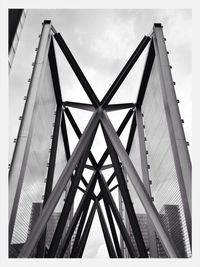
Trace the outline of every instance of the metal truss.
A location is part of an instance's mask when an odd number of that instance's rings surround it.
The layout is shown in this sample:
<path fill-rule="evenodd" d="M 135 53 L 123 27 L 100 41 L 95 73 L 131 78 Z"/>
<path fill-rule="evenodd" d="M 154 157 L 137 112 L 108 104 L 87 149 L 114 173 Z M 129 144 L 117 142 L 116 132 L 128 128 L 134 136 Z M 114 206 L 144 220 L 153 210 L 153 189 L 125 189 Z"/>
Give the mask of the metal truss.
<path fill-rule="evenodd" d="M 77 227 L 75 238 L 70 255 L 71 258 L 78 258 L 82 257 L 93 220 L 96 211 L 98 214 L 108 252 L 110 258 L 121 258 L 123 257 L 115 225 L 117 225 L 131 258 L 138 257 L 147 258 L 148 254 L 129 192 L 123 170 L 124 169 L 128 175 L 132 184 L 148 215 L 149 220 L 153 228 L 157 233 L 169 257 L 179 257 L 178 251 L 161 220 L 157 210 L 154 205 L 147 182 L 143 183 L 131 161 L 129 155 L 136 127 L 136 122 L 140 131 L 139 135 L 140 139 L 140 151 L 145 151 L 141 140 L 144 138 L 140 121 L 140 110 L 142 95 L 142 89 L 138 98 L 138 104 L 131 103 L 109 104 L 113 97 L 140 56 L 148 43 L 150 43 L 149 54 L 145 68 L 146 80 L 142 81 L 141 86 L 145 88 L 151 68 L 153 60 L 152 59 L 153 40 L 152 36 L 145 36 L 140 43 L 101 101 L 97 97 L 95 93 L 68 47 L 60 34 L 51 26 L 52 34 L 49 52 L 49 58 L 55 91 L 57 92 L 57 108 L 55 122 L 47 180 L 44 198 L 43 208 L 30 234 L 19 255 L 19 258 L 24 258 L 31 257 L 35 248 L 37 248 L 36 257 L 44 257 L 51 258 L 56 257 L 60 258 L 64 257 L 72 236 Z M 60 92 L 60 87 L 54 52 L 53 36 L 70 65 L 90 100 L 91 104 L 63 101 Z M 50 247 L 46 249 L 46 230 L 48 221 L 67 185 L 70 184 L 70 188 L 66 197 L 59 220 L 52 239 Z M 53 178 L 59 133 L 60 129 L 62 133 L 66 155 L 67 163 L 53 190 L 52 191 Z M 111 192 L 118 187 L 123 199 L 126 211 L 136 243 L 138 252 L 136 251 Z M 97 130 L 100 124 L 102 128 L 107 147 L 98 163 L 91 151 L 92 144 Z M 69 107 L 86 110 L 94 113 L 93 114 L 82 134 L 77 123 L 71 113 Z M 116 132 L 107 114 L 109 112 L 124 109 L 129 109 L 117 131 Z M 73 152 L 70 153 L 66 122 L 67 117 L 79 140 Z M 65 232 L 66 224 L 69 217 L 77 190 L 80 190 L 83 194 L 77 209 L 74 212 L 73 217 L 68 228 Z M 122 144 L 119 137 L 132 117 L 132 120 L 126 149 Z M 113 173 L 106 183 L 102 170 L 113 167 Z M 85 167 L 93 171 L 90 181 L 88 183 L 83 175 Z M 143 176 L 148 180 L 146 171 L 147 167 L 145 160 L 144 153 L 141 152 L 143 159 Z M 100 188 L 100 193 L 96 196 L 93 189 L 98 181 Z M 116 178 L 117 184 L 115 187 L 109 188 L 110 184 Z M 109 155 L 112 163 L 108 165 L 104 164 Z M 47 20 L 43 26 L 44 28 L 51 23 Z M 102 210 L 101 199 L 105 208 L 105 214 Z M 80 181 L 84 184 L 85 188 L 80 187 Z M 86 164 L 88 158 L 92 165 Z M 108 225 L 105 219 L 105 215 L 108 220 Z"/>

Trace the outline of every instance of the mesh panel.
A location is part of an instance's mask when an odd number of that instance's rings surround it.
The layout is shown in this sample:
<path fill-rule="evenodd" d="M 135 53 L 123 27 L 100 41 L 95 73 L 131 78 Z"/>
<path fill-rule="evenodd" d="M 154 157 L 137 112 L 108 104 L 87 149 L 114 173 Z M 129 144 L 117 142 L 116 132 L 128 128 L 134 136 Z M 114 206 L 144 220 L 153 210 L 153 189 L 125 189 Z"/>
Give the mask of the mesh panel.
<path fill-rule="evenodd" d="M 21 194 L 18 207 L 12 240 L 11 244 L 22 243 L 26 241 L 30 227 L 30 223 L 33 227 L 34 222 L 36 221 L 31 214 L 37 217 L 37 213 L 35 209 L 35 206 L 40 207 L 34 203 L 41 203 L 44 192 L 44 181 L 47 175 L 49 155 L 49 151 L 51 144 L 51 137 L 53 130 L 53 123 L 55 119 L 54 113 L 56 109 L 56 103 L 52 80 L 50 70 L 49 64 L 46 65 L 44 78 L 43 82 L 39 88 L 34 109 L 34 115 L 35 117 L 33 123 L 33 132 L 31 140 L 30 149 L 28 156 L 24 178 Z"/>
<path fill-rule="evenodd" d="M 168 231 L 176 245 L 182 257 L 188 257 L 191 255 L 186 224 L 177 176 L 170 140 L 163 100 L 162 97 L 161 87 L 158 74 L 158 67 L 155 59 L 153 65 L 142 106 L 144 129 L 145 135 L 147 139 L 146 143 L 146 147 L 148 151 L 147 159 L 150 166 L 149 175 L 152 182 L 151 190 L 155 205 Z M 158 239 L 158 255 L 161 257 L 167 257 Z"/>

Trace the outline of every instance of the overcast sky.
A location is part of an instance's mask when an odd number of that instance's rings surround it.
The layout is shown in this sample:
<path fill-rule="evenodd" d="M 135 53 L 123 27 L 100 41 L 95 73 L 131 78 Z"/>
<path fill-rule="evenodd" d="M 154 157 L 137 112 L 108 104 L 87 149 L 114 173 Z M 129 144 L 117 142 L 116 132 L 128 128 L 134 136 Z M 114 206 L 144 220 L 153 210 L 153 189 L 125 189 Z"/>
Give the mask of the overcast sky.
<path fill-rule="evenodd" d="M 175 87 L 177 96 L 180 101 L 179 105 L 182 117 L 185 121 L 184 125 L 187 140 L 192 144 L 191 131 L 192 116 L 191 81 L 191 47 L 191 23 L 192 15 L 190 10 L 133 10 L 129 9 L 125 10 L 28 10 L 27 16 L 16 54 L 10 74 L 9 99 L 10 112 L 9 123 L 9 132 L 10 144 L 13 144 L 12 140 L 17 136 L 17 132 L 19 125 L 18 117 L 22 114 L 24 103 L 23 97 L 27 94 L 28 85 L 27 81 L 31 76 L 32 67 L 31 65 L 35 57 L 35 49 L 38 45 L 39 38 L 38 37 L 41 31 L 42 21 L 50 19 L 57 31 L 61 33 L 68 46 L 82 69 L 95 92 L 100 100 L 101 99 L 125 64 L 144 35 L 148 35 L 153 27 L 153 23 L 158 22 L 162 23 L 171 66 L 173 78 L 176 83 Z M 63 100 L 90 103 L 90 101 L 68 65 L 66 60 L 60 51 L 56 48 L 57 61 L 58 65 L 63 98 Z M 112 101 L 113 103 L 126 102 L 135 102 L 139 86 L 145 58 L 146 52 L 143 55 L 120 88 Z M 84 255 L 86 257 L 95 257 L 99 258 L 107 256 L 107 252 L 104 244 L 104 240 L 98 223 L 95 223 L 87 244 L 87 249 Z M 73 109 L 73 114 L 79 123 L 82 132 L 91 114 L 85 112 L 79 113 Z M 104 150 L 101 139 L 101 135 L 99 133 L 95 139 L 96 149 L 94 152 L 98 161 Z M 117 115 L 110 115 L 114 125 L 117 128 L 126 112 L 121 112 L 121 116 L 117 111 Z M 12 154 L 13 145 L 10 145 L 9 160 Z M 72 136 L 73 141 L 75 146 L 75 140 Z"/>

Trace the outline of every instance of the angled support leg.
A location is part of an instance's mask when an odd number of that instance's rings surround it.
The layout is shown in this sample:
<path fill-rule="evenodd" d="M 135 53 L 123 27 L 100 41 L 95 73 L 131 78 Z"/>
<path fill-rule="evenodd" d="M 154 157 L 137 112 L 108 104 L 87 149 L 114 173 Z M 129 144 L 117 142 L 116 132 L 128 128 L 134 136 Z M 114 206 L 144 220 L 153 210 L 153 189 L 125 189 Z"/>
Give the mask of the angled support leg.
<path fill-rule="evenodd" d="M 96 183 L 97 177 L 94 173 L 88 185 L 88 187 L 84 195 L 81 200 L 72 220 L 70 224 L 66 234 L 59 248 L 56 256 L 59 258 L 61 258 L 63 257 L 71 239 L 72 235 L 79 220 L 82 212 L 83 212 L 85 204 L 89 198 L 90 201 L 91 200 L 92 194 L 93 191 Z"/>
<path fill-rule="evenodd" d="M 88 157 L 89 153 L 91 147 L 96 133 L 97 127 L 96 127 L 92 134 L 92 135 L 82 156 L 75 174 L 69 191 L 66 198 L 65 203 L 58 222 L 56 229 L 53 236 L 51 244 L 49 250 L 49 254 L 48 252 L 49 257 L 54 257 L 56 253 L 59 243 L 63 234 L 64 229 L 70 212 L 74 199 L 75 195 L 77 191 L 77 188 L 81 178 L 84 167 Z"/>
<path fill-rule="evenodd" d="M 81 258 L 83 254 L 84 250 L 88 237 L 91 227 L 94 217 L 96 209 L 97 203 L 96 205 L 96 201 L 95 201 L 90 212 L 87 222 L 85 226 L 85 228 L 82 235 L 80 242 L 78 246 L 76 258 Z"/>
<path fill-rule="evenodd" d="M 126 209 L 129 220 L 135 239 L 138 249 L 140 256 L 140 257 L 147 258 L 148 256 L 144 241 L 142 235 L 138 221 L 134 210 L 129 192 L 124 177 L 119 160 L 117 155 L 103 127 L 102 127 L 105 138 L 110 155 L 115 171 L 119 186 L 119 187 Z"/>
<path fill-rule="evenodd" d="M 116 251 L 118 258 L 122 258 L 122 255 L 118 239 L 115 227 L 112 216 L 109 205 L 107 202 L 105 198 L 103 198 L 105 208 L 106 212 L 110 227 L 113 239 L 115 246 Z"/>
<path fill-rule="evenodd" d="M 40 238 L 46 226 L 48 221 L 56 206 L 69 180 L 74 169 L 75 169 L 76 165 L 80 158 L 87 144 L 91 137 L 92 133 L 96 127 L 99 122 L 100 113 L 98 109 L 93 115 L 90 120 L 82 136 L 73 152 L 62 173 L 50 196 L 45 205 L 43 210 L 31 232 L 30 235 L 22 249 L 19 255 L 20 259 L 21 257 L 25 258 L 29 257 Z"/>
<path fill-rule="evenodd" d="M 163 223 L 162 223 L 159 215 L 151 199 L 142 182 L 131 161 L 118 136 L 117 135 L 105 111 L 104 113 L 104 110 L 101 117 L 101 121 L 108 136 L 112 143 L 112 144 L 120 158 L 125 169 L 128 174 L 135 189 L 147 213 L 151 219 L 160 238 L 169 256 L 169 257 L 173 257 L 175 258 L 180 257 L 180 256 L 176 247 L 172 240 L 168 234 Z"/>
<path fill-rule="evenodd" d="M 76 258 L 78 249 L 78 247 L 81 237 L 82 232 L 85 222 L 88 212 L 90 202 L 90 198 L 85 204 L 85 207 L 82 214 L 79 224 L 76 235 L 72 249 L 70 256 L 70 258 Z"/>
<path fill-rule="evenodd" d="M 104 179 L 102 173 L 101 176 L 99 178 L 99 183 L 101 190 L 103 193 L 103 198 L 107 198 L 106 199 L 110 206 L 112 210 L 114 216 L 119 228 L 125 242 L 128 250 L 131 257 L 134 258 L 136 254 L 136 252 L 134 248 L 128 233 L 125 227 L 119 212 L 118 210 L 111 194 Z"/>
<path fill-rule="evenodd" d="M 103 232 L 105 241 L 107 246 L 108 251 L 110 258 L 115 258 L 117 257 L 116 254 L 111 238 L 107 227 L 103 213 L 101 209 L 101 207 L 99 203 L 97 203 L 97 209 L 99 217 Z"/>

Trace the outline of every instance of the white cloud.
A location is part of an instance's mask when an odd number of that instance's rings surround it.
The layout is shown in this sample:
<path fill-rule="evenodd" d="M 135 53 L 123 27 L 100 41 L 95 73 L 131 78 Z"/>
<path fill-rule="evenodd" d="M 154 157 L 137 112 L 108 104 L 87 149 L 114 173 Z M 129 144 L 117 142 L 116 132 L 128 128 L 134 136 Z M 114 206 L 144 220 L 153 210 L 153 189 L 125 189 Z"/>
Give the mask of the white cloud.
<path fill-rule="evenodd" d="M 117 60 L 122 59 L 128 56 L 129 56 L 129 50 L 132 46 L 134 49 L 135 39 L 135 35 L 134 20 L 128 20 L 124 21 L 119 18 L 118 19 L 110 20 L 107 21 L 107 28 L 106 28 L 104 33 L 93 41 L 91 45 L 91 49 L 92 49 L 96 52 L 100 53 L 102 57 L 107 59 L 108 58 L 111 60 Z"/>

